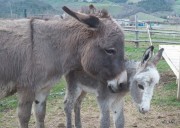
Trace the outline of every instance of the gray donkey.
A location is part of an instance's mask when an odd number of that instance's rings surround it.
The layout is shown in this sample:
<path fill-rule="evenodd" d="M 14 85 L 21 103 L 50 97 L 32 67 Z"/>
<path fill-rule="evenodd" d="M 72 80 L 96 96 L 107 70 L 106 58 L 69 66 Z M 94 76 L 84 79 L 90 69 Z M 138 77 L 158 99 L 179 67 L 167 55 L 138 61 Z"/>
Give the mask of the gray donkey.
<path fill-rule="evenodd" d="M 24 19 L 16 20 L 0 20 L 0 99 L 6 96 L 11 95 L 17 92 L 18 96 L 18 114 L 20 126 L 22 128 L 28 128 L 28 124 L 31 114 L 32 104 L 34 104 L 34 109 L 36 120 L 36 128 L 44 128 L 44 122 L 46 107 L 46 99 L 52 86 L 60 79 L 63 74 L 66 74 L 73 70 L 82 70 L 98 80 L 107 82 L 116 81 L 112 88 L 113 89 L 118 86 L 127 82 L 127 75 L 124 63 L 124 35 L 118 24 L 113 21 L 111 17 L 101 17 L 85 14 L 78 13 L 71 10 L 63 6 L 63 10 L 71 16 L 70 18 L 61 20 Z"/>
<path fill-rule="evenodd" d="M 130 90 L 131 96 L 137 106 L 140 113 L 147 113 L 150 109 L 150 102 L 152 98 L 153 94 L 153 90 L 155 86 L 159 81 L 160 77 L 158 72 L 156 66 L 158 62 L 162 56 L 163 49 L 159 50 L 156 56 L 151 60 L 152 55 L 153 51 L 153 45 L 146 50 L 144 54 L 141 62 L 137 62 L 130 60 L 125 63 L 128 76 L 128 86 L 119 86 L 119 93 L 113 93 L 107 88 L 106 84 L 94 79 L 82 71 L 72 71 L 66 75 L 67 84 L 68 82 L 64 104 L 64 109 L 66 114 L 66 118 L 67 122 L 66 121 L 67 128 L 71 128 L 72 124 L 71 117 L 72 110 L 74 107 L 75 117 L 75 126 L 78 128 L 82 128 L 81 124 L 80 111 L 81 103 L 87 92 L 93 93 L 96 95 L 98 104 L 100 109 L 101 117 L 100 128 L 110 128 L 110 110 L 113 114 L 114 123 L 116 128 L 124 128 L 123 101 L 124 97 L 126 93 Z"/>

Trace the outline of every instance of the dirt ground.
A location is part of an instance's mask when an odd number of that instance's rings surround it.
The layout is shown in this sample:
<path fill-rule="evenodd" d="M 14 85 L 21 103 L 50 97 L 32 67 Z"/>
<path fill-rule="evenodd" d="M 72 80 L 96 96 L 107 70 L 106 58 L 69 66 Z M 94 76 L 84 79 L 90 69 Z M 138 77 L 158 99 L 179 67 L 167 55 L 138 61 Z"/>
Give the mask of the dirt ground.
<path fill-rule="evenodd" d="M 149 113 L 145 114 L 142 114 L 138 112 L 136 108 L 133 104 L 131 100 L 127 97 L 125 101 L 124 109 L 125 119 L 125 128 L 180 128 L 180 108 L 171 106 L 155 105 L 151 105 L 151 109 Z M 60 97 L 56 96 L 47 101 L 47 112 L 45 122 L 46 128 L 65 128 L 65 114 L 63 110 L 63 98 L 62 96 Z M 82 116 L 82 127 L 85 128 L 99 128 L 99 116 L 100 118 L 99 110 L 95 101 L 95 97 L 91 96 L 93 95 L 88 95 L 83 102 L 82 107 L 81 118 Z M 10 110 L 5 110 L 2 117 L 0 117 L 0 128 L 17 128 L 18 126 L 18 122 L 16 113 L 16 109 L 8 109 Z M 170 74 L 164 74 L 163 78 L 161 80 L 160 88 L 165 83 L 169 81 L 174 80 L 174 78 L 172 78 Z M 30 122 L 30 128 L 34 128 L 35 126 L 35 121 L 33 117 L 33 115 Z M 112 127 L 113 128 L 113 124 L 111 119 L 111 121 Z"/>
<path fill-rule="evenodd" d="M 132 103 L 130 102 L 126 102 L 125 105 L 125 128 L 180 128 L 180 109 L 175 109 L 172 107 L 170 112 L 169 110 L 171 109 L 169 107 L 167 112 L 167 108 L 159 107 L 152 106 L 151 111 L 147 114 L 144 115 L 139 113 Z M 82 122 L 83 128 L 98 128 L 99 126 L 99 112 L 97 108 L 92 106 L 90 106 L 84 110 L 83 108 L 82 113 Z M 65 116 L 64 112 L 59 109 L 58 114 L 55 114 L 53 119 L 51 112 L 51 115 L 47 115 L 46 124 L 47 127 L 50 128 L 65 128 Z"/>
<path fill-rule="evenodd" d="M 140 114 L 135 107 L 131 101 L 127 101 L 129 102 L 125 102 L 125 128 L 180 128 L 180 109 L 174 109 L 174 107 L 169 108 L 165 107 L 161 107 L 151 106 L 151 111 L 147 114 Z M 45 119 L 46 128 L 65 128 L 65 115 L 63 110 L 63 106 L 59 106 L 56 104 L 62 104 L 63 101 L 59 100 L 55 99 L 57 100 L 53 100 L 53 102 L 48 103 L 47 110 L 46 121 Z M 99 112 L 97 106 L 93 104 L 91 104 L 91 101 L 95 99 L 93 97 L 89 102 L 83 106 L 82 113 L 82 124 L 83 128 L 98 128 L 99 126 Z M 3 118 L 0 120 L 1 124 L 0 128 L 17 128 L 18 126 L 15 110 L 7 110 L 4 114 Z M 30 124 L 30 128 L 34 128 L 35 123 L 34 118 L 32 118 Z"/>

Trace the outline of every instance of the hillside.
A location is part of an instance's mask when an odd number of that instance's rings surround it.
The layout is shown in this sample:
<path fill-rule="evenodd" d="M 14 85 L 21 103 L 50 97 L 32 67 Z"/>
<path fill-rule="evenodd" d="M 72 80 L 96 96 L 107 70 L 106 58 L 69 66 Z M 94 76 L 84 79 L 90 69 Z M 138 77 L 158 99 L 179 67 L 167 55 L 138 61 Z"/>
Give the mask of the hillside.
<path fill-rule="evenodd" d="M 77 1 L 83 1 L 81 0 L 0 0 L 0 18 L 3 17 L 19 17 L 19 18 L 24 16 L 24 10 L 26 9 L 28 17 L 29 15 L 44 14 L 50 14 L 55 15 L 63 13 L 61 7 L 65 5 L 76 10 L 78 10 L 83 6 L 87 6 L 91 3 L 85 2 L 74 2 Z M 142 2 L 142 0 L 124 0 L 127 2 L 123 3 L 118 3 L 117 1 L 121 1 L 119 0 L 97 0 L 101 2 L 92 3 L 98 8 L 104 8 L 108 10 L 111 14 L 111 15 L 115 17 L 122 18 L 132 15 L 136 14 L 134 13 L 142 12 L 154 15 L 160 17 L 165 17 L 168 15 L 180 15 L 180 0 L 164 0 L 165 1 L 171 2 L 169 10 L 166 10 L 166 6 L 161 6 L 165 8 L 165 9 L 162 10 L 159 6 L 155 6 L 159 9 L 154 9 L 156 7 L 152 5 L 151 4 L 143 3 L 143 6 L 138 6 L 139 2 Z M 163 0 L 152 0 L 156 2 L 159 1 L 163 2 Z M 149 10 L 145 8 L 148 7 L 150 11 L 147 11 Z M 148 1 L 152 1 L 150 0 L 145 0 Z M 115 1 L 116 1 L 116 2 L 112 2 Z M 160 9 L 159 11 L 157 10 Z"/>
<path fill-rule="evenodd" d="M 8 18 L 10 17 L 15 18 L 19 18 L 24 17 L 25 10 L 27 13 L 27 15 L 43 14 L 50 14 L 56 12 L 58 12 L 49 4 L 48 4 L 45 2 L 38 0 L 29 0 L 25 1 L 21 0 L 0 0 L 0 17 Z"/>
<path fill-rule="evenodd" d="M 115 3 L 111 2 L 114 0 L 100 0 L 104 2 L 92 3 L 96 6 L 100 8 L 104 8 L 108 9 L 111 14 L 116 17 L 122 18 L 127 16 L 135 14 L 137 12 L 143 12 L 154 15 L 160 17 L 165 17 L 168 15 L 174 15 L 172 14 L 180 15 L 180 0 L 165 0 L 163 1 L 169 3 L 170 9 L 166 11 L 167 10 L 157 10 L 154 12 L 150 12 L 146 10 L 148 9 L 142 9 L 144 8 L 137 7 L 138 2 L 140 2 L 143 0 L 127 0 L 127 2 L 125 3 Z M 78 9 L 82 6 L 86 6 L 90 4 L 89 3 L 83 2 L 73 2 L 76 0 L 43 0 L 43 1 L 48 3 L 58 10 L 60 11 L 62 6 L 65 5 L 66 5 L 72 8 Z M 147 4 L 147 7 L 152 8 L 154 8 L 154 4 L 158 4 L 156 2 L 160 0 L 154 0 L 155 2 L 155 3 L 151 5 Z M 161 8 L 161 5 L 158 5 L 157 8 L 160 6 Z M 163 5 L 162 7 L 164 7 Z"/>

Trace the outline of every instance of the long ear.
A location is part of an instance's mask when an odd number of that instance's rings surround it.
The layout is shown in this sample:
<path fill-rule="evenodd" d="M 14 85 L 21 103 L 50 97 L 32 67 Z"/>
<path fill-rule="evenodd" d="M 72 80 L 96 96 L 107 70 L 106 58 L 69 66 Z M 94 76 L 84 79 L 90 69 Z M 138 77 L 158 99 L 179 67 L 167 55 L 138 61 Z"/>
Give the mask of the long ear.
<path fill-rule="evenodd" d="M 164 48 L 161 48 L 155 56 L 152 61 L 152 63 L 156 66 L 160 59 L 161 59 L 163 51 L 164 51 Z"/>
<path fill-rule="evenodd" d="M 62 8 L 66 13 L 67 13 L 78 20 L 79 21 L 85 24 L 86 24 L 91 27 L 96 28 L 97 28 L 100 23 L 100 21 L 97 17 L 90 15 L 82 14 L 75 12 L 71 10 L 65 6 Z"/>
<path fill-rule="evenodd" d="M 147 63 L 151 58 L 153 53 L 154 47 L 155 46 L 151 46 L 147 48 L 143 55 L 142 62 L 141 60 L 141 65 L 143 65 Z"/>

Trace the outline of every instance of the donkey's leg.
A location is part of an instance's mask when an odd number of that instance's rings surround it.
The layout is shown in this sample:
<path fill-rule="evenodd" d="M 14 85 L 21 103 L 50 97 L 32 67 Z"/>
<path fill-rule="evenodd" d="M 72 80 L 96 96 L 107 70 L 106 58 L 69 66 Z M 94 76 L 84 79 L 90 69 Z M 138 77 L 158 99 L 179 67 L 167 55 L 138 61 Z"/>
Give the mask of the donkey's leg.
<path fill-rule="evenodd" d="M 20 128 L 28 128 L 28 124 L 30 119 L 31 113 L 32 105 L 34 98 L 34 92 L 30 89 L 24 88 L 20 88 L 22 89 L 18 90 L 18 100 L 19 98 L 18 107 L 18 113 Z"/>
<path fill-rule="evenodd" d="M 116 128 L 124 128 L 124 108 L 123 110 L 124 106 L 123 108 L 124 104 L 124 100 L 122 99 L 118 99 L 114 101 L 111 106 L 111 111 L 112 109 L 114 123 Z"/>
<path fill-rule="evenodd" d="M 100 121 L 100 128 L 110 128 L 110 115 L 108 101 L 107 102 L 108 99 L 100 97 L 97 97 L 98 104 L 100 108 L 100 114 L 101 112 Z"/>
<path fill-rule="evenodd" d="M 86 95 L 86 92 L 82 91 L 81 95 L 79 96 L 75 103 L 74 109 L 75 117 L 75 127 L 77 128 L 81 128 L 82 127 L 81 122 L 81 118 L 80 114 L 81 106 L 82 101 Z"/>
<path fill-rule="evenodd" d="M 72 126 L 72 110 L 74 107 L 75 102 L 80 95 L 82 91 L 80 88 L 78 88 L 76 84 L 72 84 L 70 85 L 71 84 L 67 85 L 66 95 L 64 101 L 64 110 L 66 114 L 66 128 L 71 128 Z"/>
<path fill-rule="evenodd" d="M 50 88 L 44 88 L 46 89 L 42 89 L 42 90 L 37 92 L 35 96 L 34 107 L 34 113 L 36 120 L 36 128 L 44 128 L 45 126 L 44 127 L 44 122 L 46 111 L 46 100 L 50 90 Z"/>

